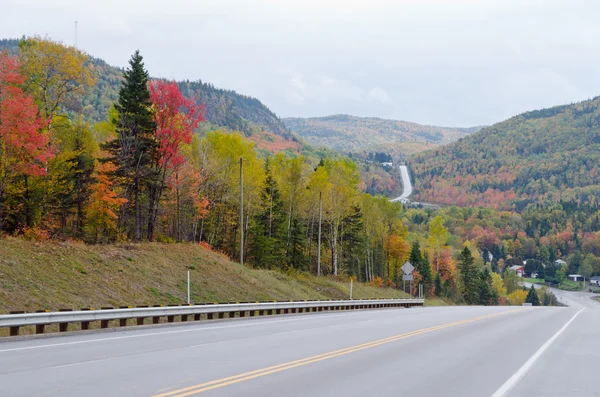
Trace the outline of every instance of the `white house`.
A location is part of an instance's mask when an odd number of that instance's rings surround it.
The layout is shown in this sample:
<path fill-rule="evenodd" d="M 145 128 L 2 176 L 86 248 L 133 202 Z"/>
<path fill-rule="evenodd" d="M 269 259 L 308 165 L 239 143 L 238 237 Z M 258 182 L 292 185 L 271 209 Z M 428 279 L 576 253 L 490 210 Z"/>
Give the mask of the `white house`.
<path fill-rule="evenodd" d="M 561 259 L 556 259 L 554 263 L 557 265 L 562 266 L 567 265 L 567 261 L 566 263 L 565 261 Z"/>
<path fill-rule="evenodd" d="M 590 284 L 593 285 L 600 286 L 600 276 L 594 276 L 590 278 Z"/>
<path fill-rule="evenodd" d="M 567 278 L 572 281 L 583 281 L 583 276 L 578 274 L 570 274 L 572 275 L 568 275 Z"/>

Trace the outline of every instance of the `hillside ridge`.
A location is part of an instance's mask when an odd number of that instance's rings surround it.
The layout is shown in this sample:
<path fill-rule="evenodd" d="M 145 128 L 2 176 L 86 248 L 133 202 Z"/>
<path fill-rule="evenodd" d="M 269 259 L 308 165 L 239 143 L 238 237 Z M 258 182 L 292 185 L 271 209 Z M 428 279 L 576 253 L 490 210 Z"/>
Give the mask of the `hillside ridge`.
<path fill-rule="evenodd" d="M 400 152 L 408 154 L 425 150 L 429 147 L 443 145 L 477 131 L 482 127 L 474 127 L 464 128 L 424 125 L 412 122 L 374 117 L 362 117 L 343 114 L 328 115 L 330 116 L 305 118 L 291 117 L 281 119 L 287 127 L 311 144 L 331 147 L 333 149 L 345 152 L 356 152 L 376 150 L 384 150 L 388 152 Z"/>

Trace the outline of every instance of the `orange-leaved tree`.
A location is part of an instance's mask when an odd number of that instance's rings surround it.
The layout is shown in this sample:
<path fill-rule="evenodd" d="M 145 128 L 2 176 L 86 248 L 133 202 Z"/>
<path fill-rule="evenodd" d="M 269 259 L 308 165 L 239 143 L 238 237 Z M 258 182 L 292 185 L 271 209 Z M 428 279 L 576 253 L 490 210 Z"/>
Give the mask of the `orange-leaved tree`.
<path fill-rule="evenodd" d="M 119 197 L 117 193 L 113 190 L 113 184 L 108 175 L 115 171 L 117 167 L 111 162 L 97 164 L 96 177 L 96 183 L 91 186 L 92 191 L 86 213 L 86 217 L 88 221 L 88 226 L 93 232 L 95 242 L 98 242 L 101 236 L 107 239 L 113 239 L 116 237 L 117 227 L 116 220 L 118 216 L 117 214 L 121 205 L 125 204 L 127 200 Z"/>

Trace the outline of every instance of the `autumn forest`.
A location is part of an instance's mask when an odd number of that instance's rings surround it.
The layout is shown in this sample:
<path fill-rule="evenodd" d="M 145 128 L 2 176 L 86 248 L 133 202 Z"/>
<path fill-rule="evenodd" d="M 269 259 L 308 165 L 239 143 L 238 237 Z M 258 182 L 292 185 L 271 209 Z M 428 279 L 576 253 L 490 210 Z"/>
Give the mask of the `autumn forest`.
<path fill-rule="evenodd" d="M 375 174 L 348 156 L 323 148 L 314 148 L 301 140 L 258 100 L 222 92 L 205 83 L 177 82 L 151 78 L 140 52 L 133 53 L 126 68 L 108 78 L 104 65 L 76 48 L 36 36 L 22 39 L 17 46 L 0 52 L 0 233 L 38 242 L 74 240 L 96 245 L 146 241 L 168 244 L 199 244 L 239 262 L 243 254 L 246 266 L 327 277 L 352 278 L 381 288 L 402 288 L 400 267 L 408 259 L 416 268 L 413 294 L 422 283 L 427 295 L 467 304 L 520 304 L 528 298 L 509 266 L 526 264 L 537 273 L 546 271 L 546 278 L 560 285 L 566 272 L 600 273 L 600 222 L 594 194 L 595 172 L 583 152 L 571 146 L 571 140 L 555 138 L 545 147 L 521 139 L 531 130 L 561 129 L 556 116 L 564 110 L 513 119 L 485 129 L 451 144 L 408 156 L 419 200 L 441 205 L 438 209 L 392 203 L 375 188 Z M 595 122 L 595 101 L 567 110 L 575 134 Z M 553 304 L 553 295 L 541 288 L 538 303 Z M 561 147 L 569 147 L 571 156 L 549 156 Z M 551 263 L 562 257 L 569 268 L 555 270 Z M 564 165 L 575 173 L 569 179 L 556 170 Z M 526 168 L 516 157 L 525 155 L 531 160 Z M 515 144 L 499 145 L 499 138 Z"/>

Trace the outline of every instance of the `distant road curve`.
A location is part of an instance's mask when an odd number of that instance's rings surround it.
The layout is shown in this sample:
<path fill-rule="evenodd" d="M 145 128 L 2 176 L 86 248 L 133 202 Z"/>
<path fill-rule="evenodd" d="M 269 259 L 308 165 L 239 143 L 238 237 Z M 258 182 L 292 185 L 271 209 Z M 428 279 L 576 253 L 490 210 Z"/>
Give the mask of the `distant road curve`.
<path fill-rule="evenodd" d="M 398 197 L 391 200 L 393 202 L 407 202 L 409 197 L 412 193 L 412 185 L 408 171 L 407 166 L 405 165 L 400 165 L 399 167 L 401 172 L 402 182 L 404 189 L 402 194 Z"/>

